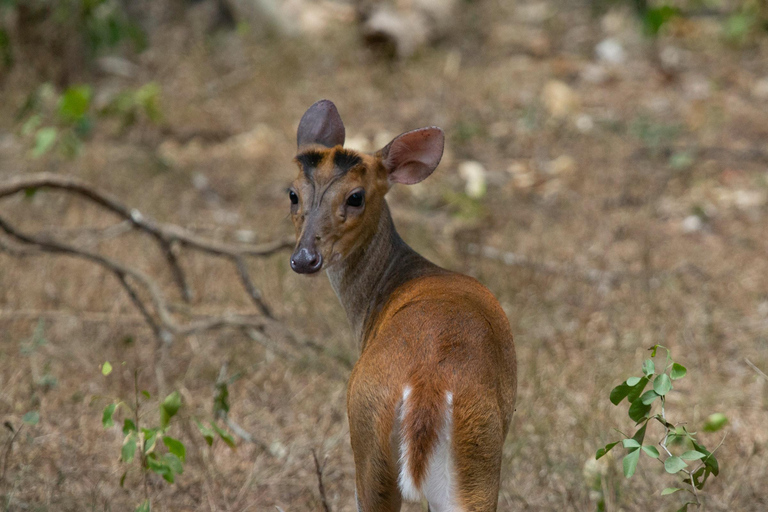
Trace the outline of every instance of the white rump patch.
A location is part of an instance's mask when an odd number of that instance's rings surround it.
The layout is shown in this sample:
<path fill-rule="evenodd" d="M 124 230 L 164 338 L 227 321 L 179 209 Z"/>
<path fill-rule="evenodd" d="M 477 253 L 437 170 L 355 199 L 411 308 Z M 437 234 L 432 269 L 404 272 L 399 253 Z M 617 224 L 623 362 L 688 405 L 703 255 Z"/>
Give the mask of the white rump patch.
<path fill-rule="evenodd" d="M 407 458 L 409 441 L 405 435 L 400 435 L 400 468 L 398 482 L 401 494 L 406 501 L 420 501 L 422 497 L 426 499 L 432 512 L 456 512 L 460 510 L 455 498 L 455 476 L 454 463 L 451 448 L 451 442 L 453 427 L 453 395 L 449 390 L 446 394 L 446 404 L 443 425 L 437 434 L 436 442 L 432 449 L 425 475 L 420 488 L 415 485 Z M 408 399 L 412 391 L 411 386 L 406 386 L 403 392 L 402 403 L 399 420 L 401 426 L 409 406 Z"/>

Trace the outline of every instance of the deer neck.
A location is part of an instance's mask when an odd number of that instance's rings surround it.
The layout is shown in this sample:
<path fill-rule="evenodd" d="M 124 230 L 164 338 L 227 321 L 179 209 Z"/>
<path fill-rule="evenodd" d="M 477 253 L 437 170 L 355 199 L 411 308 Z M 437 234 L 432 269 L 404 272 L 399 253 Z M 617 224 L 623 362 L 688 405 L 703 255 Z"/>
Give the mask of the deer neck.
<path fill-rule="evenodd" d="M 400 237 L 395 228 L 388 206 L 385 202 L 378 222 L 378 226 L 370 241 L 352 252 L 345 260 L 327 269 L 327 274 L 334 290 L 346 312 L 355 336 L 363 349 L 368 328 L 396 289 L 407 281 L 425 275 L 443 271 L 411 249 Z"/>

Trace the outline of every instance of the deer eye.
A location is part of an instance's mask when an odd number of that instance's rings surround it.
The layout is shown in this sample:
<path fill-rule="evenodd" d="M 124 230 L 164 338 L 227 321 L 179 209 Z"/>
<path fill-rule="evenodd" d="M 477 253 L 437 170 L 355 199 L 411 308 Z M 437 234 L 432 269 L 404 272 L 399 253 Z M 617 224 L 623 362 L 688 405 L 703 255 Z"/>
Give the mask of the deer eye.
<path fill-rule="evenodd" d="M 289 193 L 289 197 L 292 205 L 294 205 L 298 204 L 299 200 L 298 195 L 292 190 L 290 190 Z"/>
<path fill-rule="evenodd" d="M 347 199 L 346 204 L 351 207 L 362 207 L 364 200 L 364 191 L 357 191 L 350 195 Z"/>

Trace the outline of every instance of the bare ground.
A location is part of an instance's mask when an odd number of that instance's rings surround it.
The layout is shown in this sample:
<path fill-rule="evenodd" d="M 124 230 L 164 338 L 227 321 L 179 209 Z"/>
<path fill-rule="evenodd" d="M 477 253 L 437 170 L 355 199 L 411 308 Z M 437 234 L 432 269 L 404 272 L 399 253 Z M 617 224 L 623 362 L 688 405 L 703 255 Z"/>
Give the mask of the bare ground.
<path fill-rule="evenodd" d="M 706 486 L 706 511 L 758 511 L 767 509 L 768 383 L 745 360 L 768 372 L 768 149 L 768 103 L 753 92 L 756 81 L 768 75 L 766 41 L 734 49 L 722 43 L 705 21 L 684 25 L 660 41 L 684 55 L 671 74 L 661 73 L 632 25 L 620 31 L 629 55 L 625 64 L 604 67 L 607 78 L 593 79 L 593 47 L 607 30 L 581 6 L 563 7 L 545 20 L 522 21 L 521 9 L 489 2 L 462 6 L 467 26 L 401 64 L 382 60 L 361 46 L 353 26 L 333 27 L 319 39 L 266 41 L 231 34 L 195 39 L 182 24 L 169 23 L 140 59 L 141 74 L 128 83 L 159 82 L 167 132 L 146 125 L 124 134 L 98 132 L 77 159 L 29 159 L 11 117 L 33 80 L 21 70 L 5 80 L 0 108 L 0 179 L 42 169 L 82 177 L 156 219 L 182 225 L 216 239 L 233 240 L 247 230 L 260 242 L 290 234 L 285 186 L 292 178 L 295 126 L 306 107 L 324 96 L 336 101 L 347 126 L 348 138 L 373 144 L 405 130 L 436 123 L 450 136 L 444 162 L 423 186 L 393 190 L 388 197 L 401 235 L 418 250 L 441 265 L 476 276 L 496 294 L 510 318 L 519 358 L 519 401 L 505 450 L 499 510 L 595 510 L 602 495 L 607 510 L 675 510 L 681 499 L 658 496 L 673 480 L 648 458 L 630 481 L 622 477 L 620 456 L 592 465 L 595 450 L 633 427 L 625 412 L 608 403 L 609 389 L 638 370 L 649 345 L 665 344 L 690 372 L 669 397 L 668 414 L 698 431 L 709 413 L 722 412 L 729 418 L 728 435 L 718 453 L 723 473 Z M 323 479 L 333 511 L 354 511 L 354 475 L 345 410 L 345 381 L 357 350 L 344 314 L 325 278 L 303 278 L 290 272 L 286 253 L 251 263 L 250 269 L 277 317 L 299 336 L 324 346 L 326 355 L 267 348 L 237 331 L 224 330 L 176 340 L 165 357 L 115 278 L 90 264 L 64 257 L 14 258 L 0 253 L 0 416 L 17 429 L 26 411 L 39 410 L 40 424 L 23 428 L 8 454 L 2 493 L 7 510 L 130 510 L 144 498 L 139 473 L 132 469 L 121 488 L 120 433 L 100 426 L 105 397 L 133 398 L 133 369 L 139 369 L 139 385 L 153 394 L 178 388 L 185 402 L 174 431 L 188 446 L 186 470 L 174 486 L 153 478 L 149 489 L 156 510 L 320 510 L 312 449 L 328 459 Z M 1 214 L 28 228 L 66 233 L 87 226 L 106 226 L 114 221 L 86 203 L 58 193 L 39 192 L 29 200 L 19 196 L 2 202 Z M 209 258 L 182 253 L 200 311 L 251 311 L 233 268 Z M 229 387 L 232 418 L 269 448 L 240 441 L 235 452 L 219 441 L 208 448 L 191 420 L 210 417 L 216 378 L 223 363 L 236 378 Z M 152 274 L 178 299 L 162 257 L 144 237 L 134 235 L 98 243 L 97 249 Z M 481 200 L 468 200 L 457 168 L 463 160 L 479 160 L 487 170 L 488 192 Z M 552 79 L 567 84 L 574 97 L 559 120 L 542 93 Z M 530 29 L 546 38 L 547 48 L 527 48 L 504 35 Z M 504 264 L 504 251 L 524 256 L 530 264 Z M 709 447 L 718 444 L 723 432 L 699 434 Z M 108 359 L 116 369 L 104 378 L 98 366 Z M 168 389 L 158 390 L 156 368 L 161 367 Z M 6 429 L 0 438 L 4 453 L 12 435 Z M 590 270 L 610 272 L 610 279 L 596 279 Z"/>

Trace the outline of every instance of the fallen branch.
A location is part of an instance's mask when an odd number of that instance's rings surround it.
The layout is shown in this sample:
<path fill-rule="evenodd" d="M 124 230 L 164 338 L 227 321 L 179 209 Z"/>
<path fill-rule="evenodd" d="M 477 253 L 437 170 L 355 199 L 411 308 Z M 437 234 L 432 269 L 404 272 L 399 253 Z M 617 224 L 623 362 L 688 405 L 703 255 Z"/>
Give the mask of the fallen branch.
<path fill-rule="evenodd" d="M 130 224 L 135 229 L 148 234 L 155 239 L 160 246 L 184 300 L 189 303 L 192 295 L 183 270 L 176 255 L 176 247 L 181 246 L 230 260 L 236 267 L 246 292 L 263 315 L 272 318 L 272 313 L 263 300 L 261 293 L 255 286 L 250 278 L 244 261 L 244 257 L 264 257 L 293 246 L 293 241 L 285 239 L 259 245 L 247 244 L 229 244 L 212 241 L 198 236 L 176 225 L 159 223 L 144 215 L 137 209 L 128 207 L 112 196 L 97 190 L 82 180 L 73 177 L 49 173 L 36 173 L 13 178 L 4 183 L 0 183 L 0 199 L 22 192 L 47 188 L 61 190 L 76 194 L 104 208 Z M 48 252 L 65 252 L 75 255 L 83 250 L 71 246 L 65 251 L 39 247 L 39 238 L 32 237 L 28 243 Z"/>
<path fill-rule="evenodd" d="M 175 225 L 156 222 L 134 209 L 128 207 L 110 195 L 99 191 L 83 181 L 76 178 L 48 173 L 39 173 L 13 178 L 0 184 L 0 200 L 18 193 L 47 188 L 73 193 L 117 215 L 122 222 L 105 230 L 94 230 L 94 233 L 104 233 L 113 238 L 134 230 L 149 234 L 160 246 L 184 301 L 188 302 L 192 295 L 183 269 L 177 257 L 178 248 L 183 247 L 226 259 L 233 263 L 244 290 L 258 309 L 259 314 L 250 315 L 234 314 L 194 319 L 186 322 L 179 322 L 173 317 L 181 308 L 168 302 L 160 286 L 149 276 L 120 262 L 83 247 L 58 240 L 46 233 L 30 234 L 22 231 L 4 218 L 0 216 L 0 228 L 9 238 L 0 238 L 0 250 L 14 257 L 28 257 L 49 254 L 62 254 L 88 261 L 101 267 L 114 275 L 157 338 L 167 343 L 175 337 L 225 327 L 246 327 L 263 330 L 268 327 L 276 327 L 283 337 L 295 341 L 285 328 L 275 320 L 260 291 L 253 282 L 248 272 L 246 257 L 265 257 L 292 246 L 290 240 L 280 240 L 262 245 L 244 244 L 229 244 L 208 240 Z M 148 302 L 143 298 L 143 294 L 149 297 Z"/>

